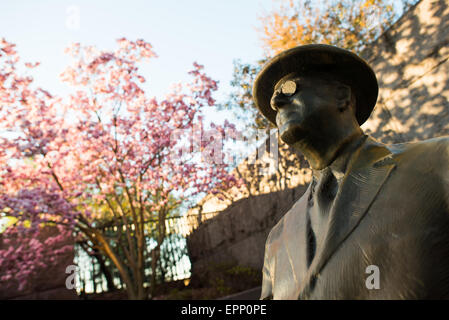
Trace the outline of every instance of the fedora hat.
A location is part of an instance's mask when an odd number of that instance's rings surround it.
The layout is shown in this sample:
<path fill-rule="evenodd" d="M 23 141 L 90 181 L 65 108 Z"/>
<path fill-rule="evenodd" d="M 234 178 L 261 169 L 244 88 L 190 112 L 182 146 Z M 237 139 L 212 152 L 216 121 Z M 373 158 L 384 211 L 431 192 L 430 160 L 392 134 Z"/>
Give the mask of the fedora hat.
<path fill-rule="evenodd" d="M 350 86 L 355 93 L 356 99 L 356 117 L 360 126 L 367 120 L 375 106 L 378 94 L 378 86 L 377 79 L 374 72 L 368 64 L 361 58 L 352 52 L 338 47 L 322 44 L 311 44 L 296 47 L 280 53 L 266 63 L 256 77 L 253 87 L 253 98 L 256 106 L 265 117 L 271 122 L 276 125 L 276 111 L 271 108 L 270 101 L 274 91 L 275 84 L 283 77 L 293 72 L 301 73 L 305 74 L 316 71 L 329 73 L 335 75 L 337 80 Z"/>

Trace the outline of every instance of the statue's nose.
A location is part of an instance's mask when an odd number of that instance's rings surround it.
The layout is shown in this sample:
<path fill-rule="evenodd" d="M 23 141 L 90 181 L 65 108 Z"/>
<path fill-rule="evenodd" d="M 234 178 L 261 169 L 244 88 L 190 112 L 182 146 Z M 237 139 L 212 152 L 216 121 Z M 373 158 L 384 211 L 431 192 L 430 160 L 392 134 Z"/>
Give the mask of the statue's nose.
<path fill-rule="evenodd" d="M 289 102 L 289 97 L 283 94 L 280 90 L 276 90 L 273 95 L 271 99 L 270 104 L 273 110 L 277 112 L 280 109 Z"/>

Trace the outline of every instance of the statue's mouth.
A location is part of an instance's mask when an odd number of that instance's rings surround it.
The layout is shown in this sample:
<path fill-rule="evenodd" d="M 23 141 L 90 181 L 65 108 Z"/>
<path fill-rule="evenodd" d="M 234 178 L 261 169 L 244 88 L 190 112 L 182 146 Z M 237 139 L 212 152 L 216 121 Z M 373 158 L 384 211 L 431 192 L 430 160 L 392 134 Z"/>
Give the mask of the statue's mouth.
<path fill-rule="evenodd" d="M 304 131 L 299 121 L 295 119 L 291 119 L 293 120 L 288 121 L 282 125 L 279 129 L 281 139 L 286 143 L 289 144 L 293 144 L 303 139 L 304 137 Z"/>

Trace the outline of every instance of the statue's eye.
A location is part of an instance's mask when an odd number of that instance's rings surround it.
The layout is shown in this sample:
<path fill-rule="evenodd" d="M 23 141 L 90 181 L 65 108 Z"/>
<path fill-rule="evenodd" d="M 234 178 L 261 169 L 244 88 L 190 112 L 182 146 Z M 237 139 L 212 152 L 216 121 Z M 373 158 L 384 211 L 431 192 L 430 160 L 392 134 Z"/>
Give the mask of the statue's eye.
<path fill-rule="evenodd" d="M 292 81 L 293 80 L 288 80 L 282 85 L 281 90 L 282 94 L 286 95 L 287 96 L 292 96 L 296 91 L 296 82 Z"/>

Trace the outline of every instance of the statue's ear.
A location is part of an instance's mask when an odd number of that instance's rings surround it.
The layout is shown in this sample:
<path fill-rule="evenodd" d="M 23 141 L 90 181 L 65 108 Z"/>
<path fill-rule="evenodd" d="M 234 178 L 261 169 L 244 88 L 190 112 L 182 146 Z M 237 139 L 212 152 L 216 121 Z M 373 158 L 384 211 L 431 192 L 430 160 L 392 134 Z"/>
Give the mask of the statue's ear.
<path fill-rule="evenodd" d="M 351 87 L 343 84 L 339 84 L 336 89 L 336 94 L 337 106 L 339 111 L 342 112 L 349 108 L 351 103 Z"/>

